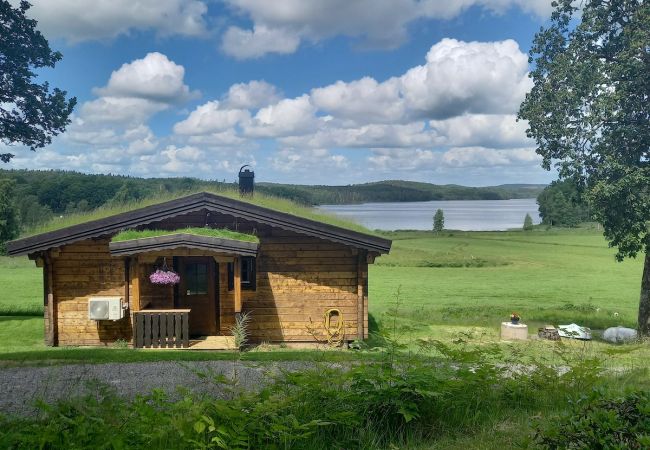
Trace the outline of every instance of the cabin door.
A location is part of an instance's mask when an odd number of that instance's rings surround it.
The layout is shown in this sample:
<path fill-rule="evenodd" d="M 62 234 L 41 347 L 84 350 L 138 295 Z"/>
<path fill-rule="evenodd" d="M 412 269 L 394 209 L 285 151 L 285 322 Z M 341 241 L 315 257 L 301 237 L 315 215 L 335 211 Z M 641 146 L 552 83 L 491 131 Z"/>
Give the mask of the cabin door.
<path fill-rule="evenodd" d="M 189 314 L 189 328 L 190 336 L 201 336 L 216 335 L 219 328 L 218 319 L 218 290 L 217 286 L 218 278 L 218 265 L 212 257 L 180 257 L 179 262 L 180 282 L 178 296 L 178 308 L 186 308 L 191 310 Z"/>

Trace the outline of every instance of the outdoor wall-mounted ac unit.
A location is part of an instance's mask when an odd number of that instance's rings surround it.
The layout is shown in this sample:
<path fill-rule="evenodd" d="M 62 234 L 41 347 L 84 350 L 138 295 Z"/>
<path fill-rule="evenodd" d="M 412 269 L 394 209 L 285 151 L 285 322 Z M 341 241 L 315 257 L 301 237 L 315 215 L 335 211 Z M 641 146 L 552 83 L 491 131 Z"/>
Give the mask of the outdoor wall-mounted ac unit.
<path fill-rule="evenodd" d="M 115 297 L 90 297 L 88 305 L 88 318 L 91 320 L 118 320 L 124 318 L 124 309 L 122 305 L 122 297 L 117 296 Z"/>

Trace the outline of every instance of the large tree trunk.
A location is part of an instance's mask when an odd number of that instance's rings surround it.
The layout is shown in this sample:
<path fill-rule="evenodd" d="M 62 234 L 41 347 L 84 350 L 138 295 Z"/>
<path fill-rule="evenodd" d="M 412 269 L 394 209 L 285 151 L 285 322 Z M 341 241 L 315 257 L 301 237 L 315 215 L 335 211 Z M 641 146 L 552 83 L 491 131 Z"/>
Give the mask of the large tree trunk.
<path fill-rule="evenodd" d="M 650 336 L 650 248 L 646 253 L 642 278 L 638 320 L 639 332 L 643 335 Z"/>

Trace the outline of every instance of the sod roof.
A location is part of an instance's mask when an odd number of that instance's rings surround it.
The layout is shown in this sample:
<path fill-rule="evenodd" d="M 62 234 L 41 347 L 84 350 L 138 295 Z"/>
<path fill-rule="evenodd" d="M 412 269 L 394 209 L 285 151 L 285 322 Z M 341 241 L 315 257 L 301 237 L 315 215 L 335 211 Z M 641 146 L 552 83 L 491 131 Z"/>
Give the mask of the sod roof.
<path fill-rule="evenodd" d="M 328 215 L 315 213 L 312 209 L 301 207 L 291 202 L 270 197 L 258 196 L 245 200 L 235 199 L 230 195 L 201 192 L 165 201 L 135 204 L 135 208 L 123 210 L 110 210 L 113 214 L 104 215 L 100 213 L 95 213 L 95 219 L 70 225 L 6 243 L 8 255 L 29 254 L 81 240 L 90 238 L 116 234 L 120 232 L 169 218 L 203 210 L 213 211 L 288 230 L 379 253 L 387 253 L 390 249 L 391 241 L 374 235 L 364 228 Z"/>

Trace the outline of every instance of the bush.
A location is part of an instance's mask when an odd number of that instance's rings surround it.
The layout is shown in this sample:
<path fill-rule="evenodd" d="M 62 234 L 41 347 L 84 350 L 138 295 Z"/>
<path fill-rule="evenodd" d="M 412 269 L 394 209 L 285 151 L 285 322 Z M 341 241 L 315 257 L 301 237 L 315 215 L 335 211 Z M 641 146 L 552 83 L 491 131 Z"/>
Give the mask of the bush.
<path fill-rule="evenodd" d="M 646 391 L 638 391 L 630 393 L 623 397 L 611 398 L 599 391 L 595 391 L 592 396 L 576 403 L 572 409 L 564 414 L 557 420 L 550 420 L 543 426 L 539 426 L 536 433 L 536 441 L 542 448 L 551 449 L 645 449 L 650 448 L 650 393 Z"/>

